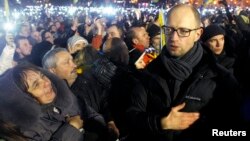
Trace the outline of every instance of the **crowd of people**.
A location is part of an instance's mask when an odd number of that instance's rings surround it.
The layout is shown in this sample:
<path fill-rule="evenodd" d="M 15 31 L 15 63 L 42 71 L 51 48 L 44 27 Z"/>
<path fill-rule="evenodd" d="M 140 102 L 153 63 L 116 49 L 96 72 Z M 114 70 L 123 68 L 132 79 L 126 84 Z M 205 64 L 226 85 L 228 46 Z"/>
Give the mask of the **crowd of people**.
<path fill-rule="evenodd" d="M 226 13 L 219 11 L 218 14 L 201 16 L 200 12 L 193 6 L 188 4 L 178 4 L 170 8 L 165 14 L 165 22 L 163 26 L 159 18 L 160 12 L 146 14 L 139 10 L 135 10 L 130 14 L 121 14 L 111 17 L 102 16 L 96 13 L 88 14 L 79 14 L 73 18 L 62 15 L 51 15 L 44 11 L 40 19 L 28 18 L 19 25 L 16 31 L 6 30 L 0 39 L 0 140 L 13 141 L 26 141 L 30 140 L 43 141 L 137 141 L 197 141 L 215 138 L 212 133 L 213 129 L 224 131 L 222 136 L 228 136 L 227 131 L 242 131 L 246 132 L 240 140 L 247 140 L 250 123 L 250 91 L 249 87 L 250 73 L 250 16 L 249 11 L 242 10 L 237 14 L 230 12 L 225 0 L 223 4 Z"/>

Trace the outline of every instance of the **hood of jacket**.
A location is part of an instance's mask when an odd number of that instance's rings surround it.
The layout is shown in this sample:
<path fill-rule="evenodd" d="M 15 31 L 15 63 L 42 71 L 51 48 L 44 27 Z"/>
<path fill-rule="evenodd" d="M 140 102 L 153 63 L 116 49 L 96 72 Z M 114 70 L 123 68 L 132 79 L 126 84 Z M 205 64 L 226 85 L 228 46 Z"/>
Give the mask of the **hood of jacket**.
<path fill-rule="evenodd" d="M 39 120 L 42 114 L 42 105 L 36 102 L 37 101 L 33 98 L 27 93 L 22 91 L 15 82 L 14 80 L 13 73 L 13 68 L 8 71 L 3 75 L 0 78 L 0 112 L 1 110 L 0 117 L 1 119 L 12 123 L 19 127 L 26 129 L 35 125 Z M 73 108 L 76 109 L 78 108 L 75 103 L 75 98 L 64 81 L 58 78 L 54 75 L 46 71 L 41 69 L 41 70 L 51 81 L 54 86 L 56 94 L 57 95 L 54 101 L 54 106 L 61 109 L 62 116 L 63 115 L 74 115 L 78 114 L 78 110 L 72 110 Z"/>

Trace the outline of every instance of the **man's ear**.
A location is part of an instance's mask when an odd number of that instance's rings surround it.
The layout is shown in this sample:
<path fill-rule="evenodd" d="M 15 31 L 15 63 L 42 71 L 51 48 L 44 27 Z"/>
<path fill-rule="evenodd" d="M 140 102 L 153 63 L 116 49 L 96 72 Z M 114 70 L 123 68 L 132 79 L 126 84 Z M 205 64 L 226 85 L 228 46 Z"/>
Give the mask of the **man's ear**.
<path fill-rule="evenodd" d="M 133 44 L 137 45 L 139 41 L 137 40 L 139 39 L 133 38 L 132 40 Z"/>
<path fill-rule="evenodd" d="M 20 48 L 16 48 L 16 50 L 14 50 L 18 53 L 22 53 L 21 52 Z"/>
<path fill-rule="evenodd" d="M 48 69 L 50 72 L 55 74 L 56 70 L 55 72 L 55 68 L 50 68 Z"/>
<path fill-rule="evenodd" d="M 201 28 L 196 31 L 195 41 L 198 41 L 200 38 L 203 32 L 203 28 Z"/>

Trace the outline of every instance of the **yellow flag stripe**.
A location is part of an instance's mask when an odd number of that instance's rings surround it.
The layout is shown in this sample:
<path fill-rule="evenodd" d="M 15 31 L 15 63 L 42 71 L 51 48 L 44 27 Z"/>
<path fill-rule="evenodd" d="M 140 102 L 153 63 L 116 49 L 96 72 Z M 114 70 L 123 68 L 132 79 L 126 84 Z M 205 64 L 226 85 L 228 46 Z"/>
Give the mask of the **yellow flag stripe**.
<path fill-rule="evenodd" d="M 4 6 L 5 12 L 7 19 L 9 16 L 9 7 L 8 0 L 6 0 L 4 2 Z"/>
<path fill-rule="evenodd" d="M 159 12 L 159 16 L 158 19 L 160 27 L 162 27 L 165 23 L 164 14 L 162 8 Z M 165 39 L 165 35 L 162 30 L 161 28 L 161 50 L 162 48 L 166 43 Z"/>

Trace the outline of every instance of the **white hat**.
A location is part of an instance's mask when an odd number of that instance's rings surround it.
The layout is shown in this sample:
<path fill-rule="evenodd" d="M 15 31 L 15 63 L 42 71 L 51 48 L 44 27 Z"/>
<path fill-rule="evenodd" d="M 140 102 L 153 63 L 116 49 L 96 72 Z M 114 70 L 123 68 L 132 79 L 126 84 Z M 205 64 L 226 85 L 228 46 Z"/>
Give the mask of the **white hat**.
<path fill-rule="evenodd" d="M 70 48 L 74 47 L 74 45 L 81 41 L 83 41 L 87 46 L 88 42 L 85 38 L 84 38 L 78 35 L 73 35 L 75 36 L 70 37 L 67 42 L 68 46 L 68 48 Z"/>

